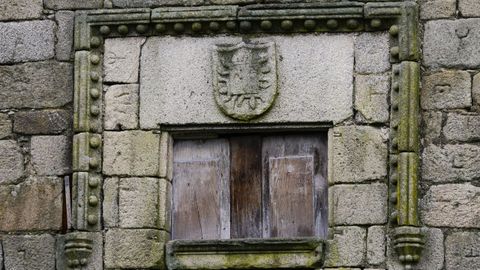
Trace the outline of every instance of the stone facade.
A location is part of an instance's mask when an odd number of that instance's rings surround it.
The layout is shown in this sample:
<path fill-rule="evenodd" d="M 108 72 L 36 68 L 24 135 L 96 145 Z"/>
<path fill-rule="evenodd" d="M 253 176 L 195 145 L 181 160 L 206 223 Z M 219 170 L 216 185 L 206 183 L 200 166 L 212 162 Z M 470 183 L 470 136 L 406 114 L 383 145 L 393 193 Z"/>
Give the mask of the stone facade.
<path fill-rule="evenodd" d="M 95 153 L 98 164 L 86 158 L 84 167 L 72 168 L 72 134 L 94 132 L 77 127 L 75 117 L 74 82 L 84 75 L 75 73 L 74 17 L 79 10 L 108 9 L 237 5 L 243 6 L 257 3 L 342 2 L 333 0 L 302 1 L 290 0 L 4 0 L 0 6 L 0 183 L 0 269 L 62 270 L 75 261 L 68 261 L 64 254 L 67 238 L 63 233 L 81 225 L 68 223 L 67 210 L 80 204 L 86 212 L 75 213 L 97 226 L 92 233 L 93 249 L 86 269 L 161 269 L 164 265 L 164 243 L 169 239 L 172 178 L 172 136 L 159 129 L 159 125 L 207 124 L 222 125 L 236 122 L 220 112 L 211 96 L 211 71 L 209 48 L 217 42 L 238 42 L 242 38 L 229 36 L 147 37 L 105 38 L 104 56 L 96 65 L 98 93 L 88 93 L 102 102 L 96 117 L 105 131 L 100 136 L 83 140 L 87 155 Z M 389 182 L 392 140 L 389 136 L 394 107 L 391 57 L 395 57 L 394 43 L 387 31 L 367 32 L 303 35 L 253 35 L 252 41 L 274 40 L 276 47 L 279 95 L 270 111 L 253 123 L 279 124 L 329 122 L 329 233 L 323 270 L 402 270 L 393 249 L 391 210 L 395 196 Z M 424 232 L 426 248 L 416 270 L 467 270 L 480 268 L 480 187 L 480 10 L 479 0 L 418 0 L 421 33 L 419 38 L 423 43 L 421 105 L 421 167 L 419 185 L 419 225 Z M 79 185 L 97 190 L 82 202 L 68 187 Z M 91 176 L 82 182 L 79 174 L 88 172 Z M 64 204 L 67 199 L 73 199 L 74 204 Z"/>

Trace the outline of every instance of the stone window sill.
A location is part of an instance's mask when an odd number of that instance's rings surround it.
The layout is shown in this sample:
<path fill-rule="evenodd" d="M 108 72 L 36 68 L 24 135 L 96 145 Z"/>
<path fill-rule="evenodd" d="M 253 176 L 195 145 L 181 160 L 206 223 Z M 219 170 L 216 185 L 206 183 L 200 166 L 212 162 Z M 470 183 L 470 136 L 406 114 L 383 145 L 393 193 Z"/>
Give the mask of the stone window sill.
<path fill-rule="evenodd" d="M 244 239 L 200 240 L 173 240 L 168 242 L 166 246 L 166 260 L 168 269 L 279 269 L 313 269 L 321 267 L 323 263 L 325 244 L 325 240 L 310 237 L 308 238 L 298 238 Z"/>

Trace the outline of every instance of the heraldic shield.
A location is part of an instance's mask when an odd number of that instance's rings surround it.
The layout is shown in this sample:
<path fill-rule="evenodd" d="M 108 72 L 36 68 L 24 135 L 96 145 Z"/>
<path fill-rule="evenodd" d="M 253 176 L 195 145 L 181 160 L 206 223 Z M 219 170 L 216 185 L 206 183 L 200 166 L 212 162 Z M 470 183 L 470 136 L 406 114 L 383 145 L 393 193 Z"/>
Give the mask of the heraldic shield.
<path fill-rule="evenodd" d="M 272 105 L 277 95 L 277 74 L 276 69 L 275 46 L 274 42 L 256 43 L 248 43 L 242 42 L 238 44 L 221 44 L 215 46 L 213 54 L 213 83 L 214 95 L 216 102 L 220 108 L 226 115 L 239 120 L 249 120 L 259 116 L 266 112 Z"/>

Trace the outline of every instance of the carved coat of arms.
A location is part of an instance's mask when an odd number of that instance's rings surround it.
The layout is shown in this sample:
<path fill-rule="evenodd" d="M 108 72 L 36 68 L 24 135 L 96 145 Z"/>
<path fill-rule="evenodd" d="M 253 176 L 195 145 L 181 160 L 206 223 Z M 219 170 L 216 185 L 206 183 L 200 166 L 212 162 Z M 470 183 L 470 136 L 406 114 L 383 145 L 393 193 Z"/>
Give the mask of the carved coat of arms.
<path fill-rule="evenodd" d="M 213 54 L 213 81 L 214 95 L 216 102 L 222 111 L 227 115 L 233 118 L 241 120 L 248 120 L 256 117 L 264 113 L 272 106 L 277 94 L 277 78 L 275 52 L 275 46 L 273 42 L 259 43 L 248 43 L 242 42 L 238 44 L 224 44 L 215 46 Z"/>

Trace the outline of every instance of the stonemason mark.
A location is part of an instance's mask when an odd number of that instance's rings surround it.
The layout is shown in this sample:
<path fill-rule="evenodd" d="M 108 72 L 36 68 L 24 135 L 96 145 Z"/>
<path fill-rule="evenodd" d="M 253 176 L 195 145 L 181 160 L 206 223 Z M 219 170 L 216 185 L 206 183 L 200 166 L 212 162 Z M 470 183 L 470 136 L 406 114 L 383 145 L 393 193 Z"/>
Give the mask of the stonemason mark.
<path fill-rule="evenodd" d="M 226 115 L 239 120 L 249 120 L 259 116 L 267 111 L 272 105 L 277 95 L 277 79 L 275 49 L 275 45 L 273 42 L 253 43 L 248 43 L 243 42 L 236 44 L 216 44 L 213 51 L 213 83 L 214 95 L 216 102 L 220 108 Z"/>

